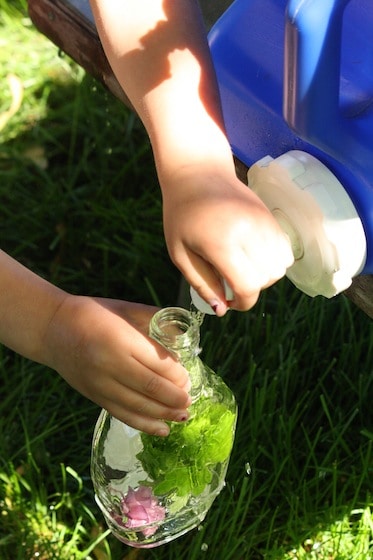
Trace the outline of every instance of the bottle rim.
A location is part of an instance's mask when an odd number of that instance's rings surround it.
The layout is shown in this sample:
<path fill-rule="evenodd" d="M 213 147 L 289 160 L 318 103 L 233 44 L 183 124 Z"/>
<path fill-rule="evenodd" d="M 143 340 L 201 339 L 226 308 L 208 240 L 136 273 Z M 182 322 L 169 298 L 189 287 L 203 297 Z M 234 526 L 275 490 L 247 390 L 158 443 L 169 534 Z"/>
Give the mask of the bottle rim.
<path fill-rule="evenodd" d="M 170 350 L 178 351 L 188 347 L 194 347 L 199 345 L 199 323 L 192 313 L 186 309 L 179 307 L 167 307 L 156 312 L 151 319 L 150 324 L 150 336 L 163 346 Z"/>

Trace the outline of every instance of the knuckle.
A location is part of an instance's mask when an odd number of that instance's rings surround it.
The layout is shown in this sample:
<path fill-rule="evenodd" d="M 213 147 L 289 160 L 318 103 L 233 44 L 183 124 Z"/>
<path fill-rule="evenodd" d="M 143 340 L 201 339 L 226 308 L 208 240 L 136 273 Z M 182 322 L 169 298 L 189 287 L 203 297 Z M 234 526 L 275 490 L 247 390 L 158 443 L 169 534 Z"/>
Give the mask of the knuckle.
<path fill-rule="evenodd" d="M 138 405 L 135 409 L 136 413 L 142 416 L 148 416 L 149 414 L 149 407 L 148 403 L 144 402 L 146 403 L 142 403 Z"/>
<path fill-rule="evenodd" d="M 147 381 L 145 385 L 145 389 L 146 393 L 152 396 L 158 394 L 160 390 L 161 386 L 161 379 L 160 379 L 155 376 L 151 376 Z"/>

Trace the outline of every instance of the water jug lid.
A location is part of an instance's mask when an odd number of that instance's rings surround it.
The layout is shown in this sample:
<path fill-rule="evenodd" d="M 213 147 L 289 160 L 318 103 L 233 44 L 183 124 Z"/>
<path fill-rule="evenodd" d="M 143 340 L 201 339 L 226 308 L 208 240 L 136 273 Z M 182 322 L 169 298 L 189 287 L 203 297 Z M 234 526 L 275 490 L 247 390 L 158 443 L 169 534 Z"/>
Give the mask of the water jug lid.
<path fill-rule="evenodd" d="M 329 298 L 348 288 L 353 279 L 363 268 L 366 258 L 366 240 L 362 223 L 351 200 L 342 185 L 335 176 L 322 162 L 305 152 L 295 150 L 286 153 L 275 159 L 269 156 L 264 157 L 251 167 L 248 172 L 248 185 L 262 200 L 270 210 L 288 236 L 293 250 L 295 262 L 287 271 L 287 276 L 300 290 L 311 296 L 322 295 Z"/>

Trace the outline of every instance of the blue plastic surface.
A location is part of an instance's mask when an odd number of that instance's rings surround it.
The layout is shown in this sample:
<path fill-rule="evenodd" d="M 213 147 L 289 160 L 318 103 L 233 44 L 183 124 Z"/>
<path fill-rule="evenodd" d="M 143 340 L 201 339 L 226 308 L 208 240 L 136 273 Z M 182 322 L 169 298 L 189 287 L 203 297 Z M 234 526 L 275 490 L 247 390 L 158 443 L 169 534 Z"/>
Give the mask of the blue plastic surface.
<path fill-rule="evenodd" d="M 302 149 L 320 159 L 340 180 L 353 202 L 362 221 L 367 239 L 367 258 L 363 273 L 373 273 L 373 0 L 236 0 L 210 31 L 209 40 L 220 89 L 227 132 L 235 155 L 249 166 L 265 155 L 276 157 L 291 149 Z"/>

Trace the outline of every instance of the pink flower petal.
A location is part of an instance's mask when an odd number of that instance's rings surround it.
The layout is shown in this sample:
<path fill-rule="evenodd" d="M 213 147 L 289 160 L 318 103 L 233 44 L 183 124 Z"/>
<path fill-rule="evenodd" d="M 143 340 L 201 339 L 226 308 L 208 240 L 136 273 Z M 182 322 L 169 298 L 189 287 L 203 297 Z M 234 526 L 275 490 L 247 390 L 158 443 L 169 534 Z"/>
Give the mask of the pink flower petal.
<path fill-rule="evenodd" d="M 131 529 L 148 524 L 162 521 L 166 515 L 166 509 L 158 504 L 158 500 L 153 495 L 150 487 L 140 486 L 137 490 L 133 490 L 130 486 L 126 496 L 121 499 L 121 505 L 122 513 L 128 518 L 124 526 Z M 148 537 L 154 534 L 158 527 L 156 526 L 143 529 L 142 531 L 144 536 Z"/>
<path fill-rule="evenodd" d="M 144 520 L 144 523 L 147 523 L 149 519 L 148 511 L 141 505 L 137 505 L 131 507 L 129 512 L 127 514 L 131 519 L 135 519 Z"/>

